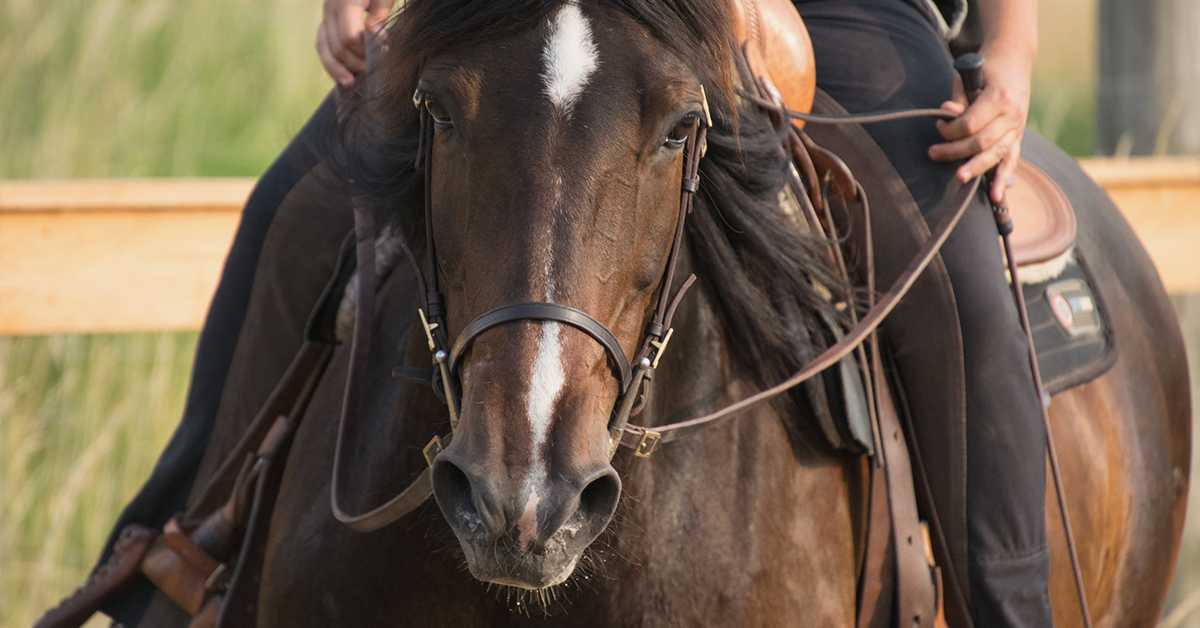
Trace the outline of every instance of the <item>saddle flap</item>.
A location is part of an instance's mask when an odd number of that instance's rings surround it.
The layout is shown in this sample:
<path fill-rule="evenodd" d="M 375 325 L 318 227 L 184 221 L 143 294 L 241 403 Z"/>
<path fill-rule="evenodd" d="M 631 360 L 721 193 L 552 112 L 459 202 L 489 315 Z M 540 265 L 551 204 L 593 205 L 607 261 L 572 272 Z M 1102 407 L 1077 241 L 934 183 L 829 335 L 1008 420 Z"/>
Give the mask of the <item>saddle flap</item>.
<path fill-rule="evenodd" d="M 777 91 L 783 102 L 790 109 L 805 112 L 811 111 L 816 86 L 814 53 L 808 32 L 800 16 L 790 0 L 734 0 L 736 33 L 753 74 L 766 80 L 769 87 Z M 797 126 L 803 126 L 802 122 L 796 121 Z"/>
<path fill-rule="evenodd" d="M 1018 163 L 1014 177 L 1014 185 L 1005 192 L 1014 226 L 1011 238 L 1017 265 L 1022 266 L 1045 263 L 1063 256 L 1075 245 L 1076 223 L 1074 212 L 1070 202 L 1055 182 L 1044 171 L 1022 158 Z"/>

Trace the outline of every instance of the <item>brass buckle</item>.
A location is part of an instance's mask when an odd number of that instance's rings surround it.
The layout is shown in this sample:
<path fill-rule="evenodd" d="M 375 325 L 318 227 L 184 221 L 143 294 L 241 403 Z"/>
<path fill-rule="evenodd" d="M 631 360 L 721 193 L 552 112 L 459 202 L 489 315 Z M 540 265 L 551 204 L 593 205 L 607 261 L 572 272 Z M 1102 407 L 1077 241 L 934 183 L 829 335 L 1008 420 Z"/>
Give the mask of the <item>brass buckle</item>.
<path fill-rule="evenodd" d="M 214 571 L 210 574 L 205 583 L 205 589 L 210 592 L 217 593 L 224 592 L 227 588 L 232 576 L 225 563 L 220 563 Z"/>
<path fill-rule="evenodd" d="M 443 446 L 439 437 L 435 435 L 428 444 L 423 447 L 422 452 L 427 462 L 428 466 L 432 467 L 434 459 L 437 455 L 443 451 Z"/>
<path fill-rule="evenodd" d="M 427 337 L 428 347 L 430 351 L 434 351 L 436 347 L 432 333 L 432 331 L 438 327 L 438 323 L 430 324 L 428 321 L 422 309 L 418 308 L 418 311 L 420 318 L 426 337 Z"/>
<path fill-rule="evenodd" d="M 634 452 L 637 457 L 647 458 L 657 449 L 662 437 L 661 433 L 652 430 L 648 430 L 643 433 L 641 438 L 635 448 Z"/>
<path fill-rule="evenodd" d="M 661 358 L 673 334 L 673 328 L 669 328 L 661 341 L 657 341 L 651 340 L 650 343 L 655 349 L 654 359 L 651 364 L 651 369 L 656 369 Z"/>

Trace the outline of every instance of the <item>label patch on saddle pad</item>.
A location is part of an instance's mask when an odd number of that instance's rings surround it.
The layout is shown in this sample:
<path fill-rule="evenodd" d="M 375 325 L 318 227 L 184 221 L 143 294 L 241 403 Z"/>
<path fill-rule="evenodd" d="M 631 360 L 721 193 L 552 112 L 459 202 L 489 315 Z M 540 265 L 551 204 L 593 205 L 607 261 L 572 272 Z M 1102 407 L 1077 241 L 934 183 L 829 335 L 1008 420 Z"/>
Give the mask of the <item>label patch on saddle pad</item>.
<path fill-rule="evenodd" d="M 1085 267 L 1077 260 L 1071 260 L 1057 277 L 1035 284 L 1022 286 L 1027 304 L 1038 361 L 1046 392 L 1052 395 L 1092 380 L 1107 371 L 1115 360 L 1112 339 L 1099 298 L 1091 288 Z"/>
<path fill-rule="evenodd" d="M 1056 281 L 1047 286 L 1045 295 L 1056 318 L 1065 331 L 1073 338 L 1091 334 L 1099 334 L 1102 330 L 1102 323 L 1089 287 L 1084 281 L 1073 280 Z"/>

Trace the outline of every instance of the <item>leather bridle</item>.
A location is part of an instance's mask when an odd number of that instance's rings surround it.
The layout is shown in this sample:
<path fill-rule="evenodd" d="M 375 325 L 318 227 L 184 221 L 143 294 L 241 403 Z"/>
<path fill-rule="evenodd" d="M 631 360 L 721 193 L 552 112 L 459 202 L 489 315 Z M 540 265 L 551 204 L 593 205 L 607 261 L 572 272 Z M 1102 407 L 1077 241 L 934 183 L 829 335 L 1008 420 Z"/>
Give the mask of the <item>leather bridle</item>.
<path fill-rule="evenodd" d="M 563 323 L 584 332 L 604 348 L 619 386 L 618 399 L 608 426 L 611 438 L 610 457 L 614 454 L 633 407 L 633 403 L 648 372 L 656 367 L 673 331 L 670 325 L 677 303 L 695 279 L 690 276 L 670 299 L 670 291 L 681 250 L 686 217 L 691 211 L 695 194 L 699 188 L 699 162 L 706 150 L 706 136 L 711 120 L 705 97 L 703 107 L 704 115 L 689 133 L 684 147 L 679 208 L 674 236 L 658 291 L 658 299 L 633 362 L 629 361 L 615 335 L 602 323 L 582 310 L 552 302 L 527 302 L 502 305 L 480 314 L 464 328 L 448 352 L 445 333 L 435 333 L 446 329 L 445 297 L 438 288 L 435 240 L 433 236 L 431 185 L 434 125 L 423 101 L 416 101 L 420 110 L 422 134 L 421 161 L 425 179 L 425 222 L 428 282 L 419 265 L 414 265 L 419 282 L 427 285 L 421 318 L 449 409 L 452 430 L 456 430 L 461 407 L 460 402 L 459 367 L 464 354 L 480 334 L 503 324 L 531 320 Z"/>
<path fill-rule="evenodd" d="M 649 457 L 660 444 L 724 420 L 744 409 L 785 392 L 835 364 L 865 341 L 899 302 L 938 251 L 967 208 L 979 185 L 978 176 L 958 189 L 928 241 L 891 287 L 844 337 L 783 382 L 712 413 L 700 417 L 663 426 L 647 427 L 628 424 L 629 417 L 645 403 L 644 385 L 651 378 L 674 332 L 670 323 L 683 295 L 696 279 L 692 274 L 671 294 L 686 221 L 699 187 L 699 163 L 704 154 L 711 117 L 705 101 L 704 115 L 685 142 L 678 219 L 656 303 L 633 361 L 629 361 L 612 331 L 586 312 L 557 303 L 531 302 L 503 305 L 483 313 L 466 326 L 451 346 L 447 333 L 445 297 L 440 290 L 432 225 L 432 151 L 435 128 L 422 99 L 413 98 L 420 111 L 420 143 L 416 168 L 423 170 L 426 251 L 425 270 L 406 245 L 402 247 L 415 270 L 423 305 L 418 311 L 433 360 L 433 371 L 400 366 L 392 374 L 429 383 L 449 407 L 451 435 L 436 436 L 422 449 L 428 465 L 404 492 L 369 512 L 353 516 L 340 505 L 344 478 L 340 473 L 347 421 L 357 421 L 365 377 L 374 311 L 375 282 L 367 280 L 375 275 L 374 227 L 371 212 L 357 196 L 354 203 L 359 280 L 349 370 L 335 454 L 331 501 L 334 517 L 359 532 L 379 529 L 418 507 L 432 492 L 431 470 L 435 456 L 451 441 L 460 416 L 460 388 L 457 370 L 465 352 L 481 333 L 506 323 L 532 320 L 560 322 L 585 332 L 604 348 L 621 388 L 608 427 L 611 441 L 610 458 L 621 445 L 632 449 L 637 457 Z M 753 95 L 742 94 L 752 102 L 779 113 L 784 119 L 800 118 L 827 123 L 857 123 L 862 117 L 809 117 Z M 923 116 L 954 117 L 944 110 L 917 110 L 888 113 L 883 119 Z"/>

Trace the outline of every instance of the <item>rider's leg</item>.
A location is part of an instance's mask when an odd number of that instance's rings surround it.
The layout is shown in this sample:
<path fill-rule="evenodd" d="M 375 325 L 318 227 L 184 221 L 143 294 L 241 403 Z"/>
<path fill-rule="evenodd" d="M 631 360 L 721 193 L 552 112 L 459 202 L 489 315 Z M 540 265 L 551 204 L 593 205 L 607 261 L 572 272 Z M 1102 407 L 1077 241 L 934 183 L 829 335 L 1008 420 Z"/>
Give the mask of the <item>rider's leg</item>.
<path fill-rule="evenodd" d="M 219 407 L 250 304 L 261 252 L 280 206 L 297 185 L 320 161 L 322 140 L 333 117 L 332 99 L 327 99 L 297 136 L 258 181 L 246 204 L 199 339 L 187 398 L 181 422 L 162 454 L 151 477 L 123 512 L 115 526 L 99 563 L 105 563 L 119 532 L 131 522 L 159 528 L 174 514 L 183 510 L 211 438 Z M 133 587 L 107 604 L 103 611 L 124 625 L 134 626 L 154 591 L 148 581 L 140 580 Z"/>
<path fill-rule="evenodd" d="M 978 626 L 1052 626 L 1048 594 L 1049 561 L 1045 527 L 1045 433 L 1028 364 L 1026 345 L 1005 277 L 994 221 L 981 199 L 970 208 L 941 251 L 953 286 L 963 337 L 966 385 L 968 469 L 967 488 L 968 561 L 975 621 Z M 921 13 L 905 0 L 803 0 L 797 4 L 813 37 L 819 86 L 852 112 L 938 106 L 950 96 L 955 75 L 945 46 Z M 940 200 L 957 167 L 928 160 L 926 148 L 941 140 L 932 121 L 920 120 L 866 126 L 904 180 L 922 212 L 930 212 Z"/>

